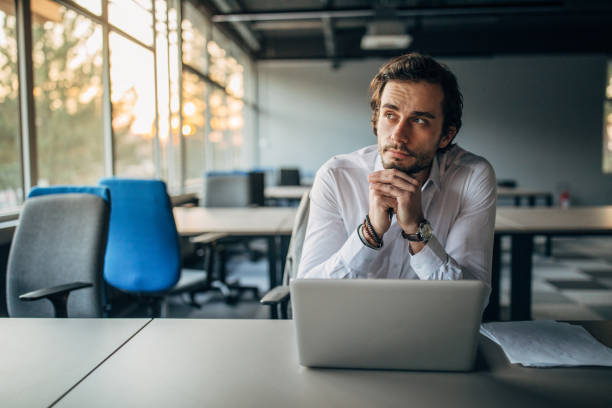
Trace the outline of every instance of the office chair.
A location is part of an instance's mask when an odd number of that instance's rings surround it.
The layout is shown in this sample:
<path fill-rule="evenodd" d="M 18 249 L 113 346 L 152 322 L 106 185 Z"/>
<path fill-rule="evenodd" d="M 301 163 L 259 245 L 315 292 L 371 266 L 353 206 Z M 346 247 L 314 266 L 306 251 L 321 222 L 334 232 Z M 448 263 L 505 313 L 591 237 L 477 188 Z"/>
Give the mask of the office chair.
<path fill-rule="evenodd" d="M 278 185 L 283 186 L 300 185 L 300 173 L 299 169 L 295 168 L 281 168 L 279 174 Z"/>
<path fill-rule="evenodd" d="M 7 304 L 10 317 L 104 317 L 104 292 L 102 276 L 104 257 L 107 239 L 110 206 L 108 189 L 101 187 L 57 186 L 48 188 L 35 187 L 30 193 L 22 209 L 10 251 L 7 269 Z M 44 298 L 51 302 L 39 302 Z"/>
<path fill-rule="evenodd" d="M 263 173 L 257 172 L 250 173 L 242 171 L 216 171 L 205 174 L 205 179 L 203 207 L 250 207 L 258 204 L 253 201 L 259 198 L 263 201 L 263 190 L 264 186 Z M 230 283 L 226 281 L 226 266 L 228 258 L 233 255 L 248 253 L 253 260 L 262 256 L 261 252 L 252 249 L 248 246 L 253 237 L 233 237 L 218 239 L 215 246 L 215 256 L 219 261 L 219 279 L 215 281 L 215 288 L 221 291 L 226 302 L 230 304 L 236 303 L 243 292 L 252 291 L 255 297 L 259 297 L 258 288 L 253 286 L 243 286 L 236 282 Z"/>
<path fill-rule="evenodd" d="M 108 187 L 110 191 L 112 209 L 110 217 L 109 235 L 104 268 L 104 278 L 108 284 L 122 292 L 135 296 L 138 301 L 146 305 L 149 315 L 160 318 L 166 295 L 189 292 L 194 303 L 194 292 L 208 289 L 209 274 L 201 271 L 181 274 L 181 257 L 179 239 L 165 183 L 159 180 L 149 180 L 108 178 L 100 180 L 100 185 Z"/>
<path fill-rule="evenodd" d="M 288 304 L 290 299 L 289 284 L 291 280 L 297 276 L 300 260 L 308 222 L 310 201 L 309 196 L 309 190 L 302 195 L 294 222 L 286 260 L 284 268 L 282 284 L 272 289 L 261 298 L 260 303 L 271 307 L 271 319 L 278 319 L 279 310 L 282 319 L 288 319 Z"/>

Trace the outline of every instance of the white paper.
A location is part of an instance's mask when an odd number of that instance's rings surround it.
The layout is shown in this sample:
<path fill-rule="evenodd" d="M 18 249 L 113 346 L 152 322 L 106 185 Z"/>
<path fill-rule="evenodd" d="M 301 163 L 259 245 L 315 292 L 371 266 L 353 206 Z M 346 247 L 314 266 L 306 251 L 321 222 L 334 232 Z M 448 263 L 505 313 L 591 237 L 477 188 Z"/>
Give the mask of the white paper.
<path fill-rule="evenodd" d="M 576 366 L 586 365 L 597 366 L 612 366 L 612 349 L 602 344 L 590 335 L 583 327 L 555 321 L 541 320 L 539 321 L 496 322 L 482 324 L 479 332 L 500 345 L 510 362 L 533 367 Z"/>

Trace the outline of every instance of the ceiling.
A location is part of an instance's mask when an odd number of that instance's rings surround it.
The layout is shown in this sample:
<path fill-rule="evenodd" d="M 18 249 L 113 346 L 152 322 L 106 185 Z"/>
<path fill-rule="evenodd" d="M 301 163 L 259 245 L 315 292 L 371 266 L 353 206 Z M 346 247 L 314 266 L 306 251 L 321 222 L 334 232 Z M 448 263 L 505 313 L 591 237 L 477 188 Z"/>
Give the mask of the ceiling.
<path fill-rule="evenodd" d="M 384 0 L 372 1 L 350 0 L 200 0 L 200 4 L 210 14 L 215 25 L 233 37 L 257 60 L 282 59 L 328 59 L 338 66 L 342 60 L 390 56 L 413 50 L 436 56 L 472 56 L 518 54 L 612 53 L 612 0 L 507 1 L 445 0 L 424 1 L 414 0 Z M 369 24 L 375 21 L 401 25 L 414 41 L 405 49 L 364 50 L 359 46 Z"/>

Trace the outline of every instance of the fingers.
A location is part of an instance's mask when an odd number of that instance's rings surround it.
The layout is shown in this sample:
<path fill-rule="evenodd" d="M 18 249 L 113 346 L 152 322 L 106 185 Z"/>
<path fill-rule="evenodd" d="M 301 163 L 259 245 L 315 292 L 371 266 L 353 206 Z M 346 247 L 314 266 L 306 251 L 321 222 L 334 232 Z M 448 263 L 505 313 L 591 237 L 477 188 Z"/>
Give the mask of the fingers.
<path fill-rule="evenodd" d="M 386 169 L 384 170 L 376 171 L 368 175 L 368 179 L 370 183 L 379 183 L 392 184 L 405 189 L 409 185 L 420 187 L 420 183 L 415 179 L 407 174 L 399 170 L 395 169 Z"/>
<path fill-rule="evenodd" d="M 420 188 L 411 184 L 404 184 L 399 186 L 392 184 L 378 183 L 374 183 L 370 182 L 370 189 L 375 191 L 377 194 L 387 196 L 387 197 L 398 198 L 406 194 L 416 193 L 418 190 Z"/>
<path fill-rule="evenodd" d="M 392 208 L 395 210 L 397 207 L 397 201 L 396 197 L 384 193 L 375 189 L 371 185 L 370 191 L 371 189 L 371 198 L 370 198 L 375 206 L 384 209 Z"/>

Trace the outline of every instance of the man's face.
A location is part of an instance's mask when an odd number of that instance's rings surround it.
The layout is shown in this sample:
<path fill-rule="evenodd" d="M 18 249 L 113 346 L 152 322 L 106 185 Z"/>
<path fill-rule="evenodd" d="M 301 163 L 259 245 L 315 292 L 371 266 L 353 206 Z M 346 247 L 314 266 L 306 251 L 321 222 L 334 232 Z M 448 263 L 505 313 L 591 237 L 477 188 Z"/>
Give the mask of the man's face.
<path fill-rule="evenodd" d="M 384 169 L 396 168 L 410 175 L 415 175 L 430 167 L 437 150 L 447 146 L 456 132 L 452 127 L 446 135 L 442 135 L 443 119 L 442 105 L 444 96 L 441 86 L 423 81 L 418 82 L 393 80 L 387 83 L 382 93 L 377 123 L 378 146 Z"/>

